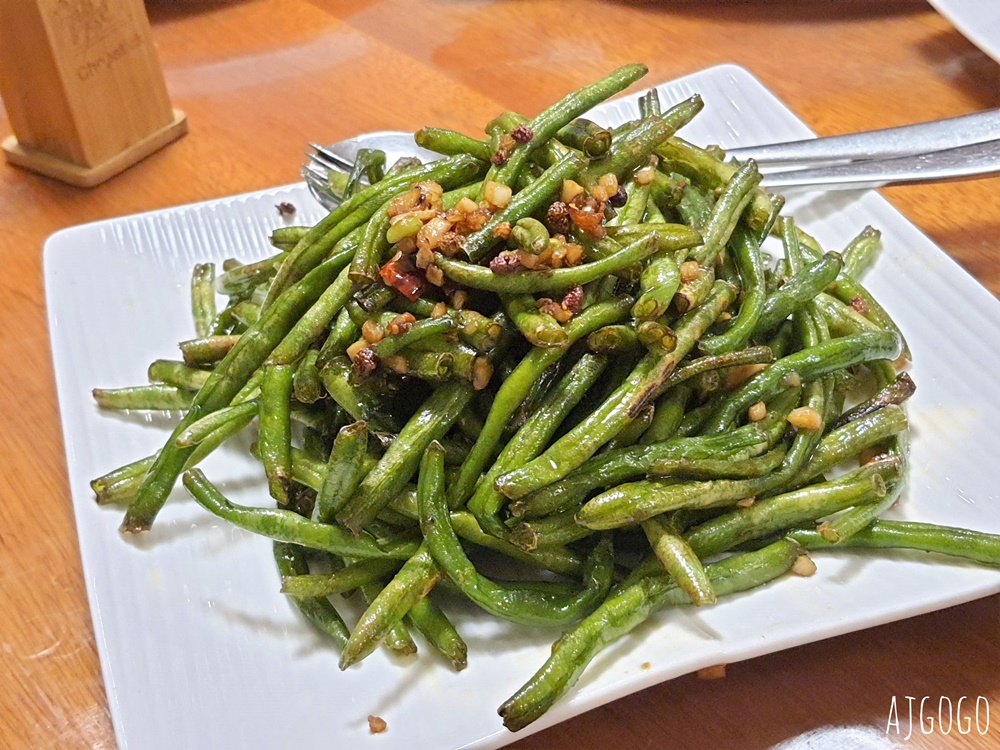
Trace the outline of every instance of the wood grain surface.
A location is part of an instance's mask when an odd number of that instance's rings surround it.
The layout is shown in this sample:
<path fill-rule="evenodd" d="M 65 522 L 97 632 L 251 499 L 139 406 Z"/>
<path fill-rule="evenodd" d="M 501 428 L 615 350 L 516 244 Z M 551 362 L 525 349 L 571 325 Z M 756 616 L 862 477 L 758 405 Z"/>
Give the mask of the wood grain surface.
<path fill-rule="evenodd" d="M 6 166 L 0 168 L 0 457 L 0 748 L 110 749 L 116 747 L 98 662 L 71 510 L 46 326 L 41 263 L 41 244 L 50 233 L 75 224 L 295 182 L 306 141 L 332 141 L 368 130 L 437 124 L 472 133 L 503 108 L 532 113 L 564 93 L 627 61 L 645 61 L 652 81 L 666 80 L 726 61 L 749 69 L 821 135 L 901 124 L 1000 106 L 1000 68 L 921 0 L 759 0 L 755 2 L 616 2 L 536 0 L 231 0 L 147 0 L 152 29 L 173 104 L 188 114 L 191 134 L 95 190 L 79 190 Z M 994 598 L 733 665 L 723 681 L 684 677 L 618 701 L 514 744 L 520 750 L 608 747 L 761 750 L 824 727 L 848 725 L 884 734 L 892 696 L 985 696 L 993 711 L 989 734 L 916 733 L 907 741 L 890 736 L 900 747 L 985 749 L 1000 746 L 1000 597 Z M 1000 180 L 885 190 L 888 200 L 995 293 L 1000 292 Z M 0 135 L 11 131 L 0 109 Z"/>

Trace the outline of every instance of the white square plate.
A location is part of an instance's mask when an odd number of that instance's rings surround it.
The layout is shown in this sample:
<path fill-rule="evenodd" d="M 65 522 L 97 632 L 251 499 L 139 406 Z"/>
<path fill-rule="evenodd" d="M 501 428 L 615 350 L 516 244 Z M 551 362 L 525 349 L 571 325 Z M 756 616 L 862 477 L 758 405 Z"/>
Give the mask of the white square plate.
<path fill-rule="evenodd" d="M 541 666 L 558 632 L 532 631 L 496 621 L 465 605 L 451 611 L 470 648 L 469 669 L 457 674 L 428 652 L 403 665 L 378 652 L 357 667 L 340 673 L 336 654 L 280 595 L 268 541 L 228 528 L 177 490 L 149 533 L 136 543 L 119 538 L 120 511 L 95 507 L 87 480 L 157 449 L 170 431 L 168 418 L 100 413 L 89 390 L 144 382 L 147 362 L 176 355 L 173 344 L 192 336 L 187 288 L 193 263 L 230 257 L 248 260 L 267 255 L 266 236 L 280 221 L 274 204 L 286 200 L 300 207 L 296 222 L 316 221 L 321 213 L 301 184 L 73 228 L 55 234 L 45 246 L 45 275 L 53 351 L 69 472 L 88 592 L 112 716 L 121 750 L 311 747 L 356 747 L 368 740 L 367 715 L 385 717 L 389 731 L 376 739 L 380 749 L 496 748 L 517 738 L 503 730 L 495 709 Z M 917 392 L 908 409 L 913 423 L 913 477 L 897 516 L 1000 532 L 995 447 L 1000 439 L 1000 411 L 991 394 L 999 366 L 1000 303 L 874 192 L 802 196 L 789 203 L 800 224 L 831 249 L 839 249 L 867 223 L 883 230 L 885 250 L 868 279 L 871 290 L 904 327 L 913 352 Z M 1000 591 L 999 572 L 916 554 L 815 554 L 820 572 L 810 579 L 790 577 L 700 611 L 663 613 L 596 660 L 575 689 L 530 730 L 536 730 L 661 681 L 713 664 L 728 663 L 975 599 Z M 659 87 L 663 100 L 672 103 L 700 92 L 708 106 L 684 135 L 696 143 L 745 144 L 810 136 L 808 129 L 744 69 L 723 65 Z M 236 502 L 259 503 L 266 492 L 261 472 L 246 452 L 227 447 L 211 458 L 204 469 Z M 606 104 L 591 116 L 612 125 L 635 116 L 634 99 Z"/>

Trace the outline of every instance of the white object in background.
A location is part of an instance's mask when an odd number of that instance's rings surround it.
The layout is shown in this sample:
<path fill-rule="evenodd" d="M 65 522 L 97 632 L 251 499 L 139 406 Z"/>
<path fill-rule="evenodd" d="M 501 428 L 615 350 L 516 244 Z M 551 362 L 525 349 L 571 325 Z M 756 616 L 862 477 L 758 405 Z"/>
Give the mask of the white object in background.
<path fill-rule="evenodd" d="M 966 37 L 996 61 L 1000 63 L 1000 4 L 994 0 L 927 0 Z"/>

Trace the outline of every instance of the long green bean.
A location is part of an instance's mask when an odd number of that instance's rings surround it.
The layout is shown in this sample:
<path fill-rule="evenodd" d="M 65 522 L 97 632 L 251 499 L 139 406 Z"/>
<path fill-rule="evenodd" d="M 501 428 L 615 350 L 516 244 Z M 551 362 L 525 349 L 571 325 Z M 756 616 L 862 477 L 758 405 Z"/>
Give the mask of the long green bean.
<path fill-rule="evenodd" d="M 364 534 L 356 535 L 337 526 L 310 521 L 290 510 L 261 508 L 250 508 L 231 503 L 207 479 L 199 469 L 190 469 L 183 477 L 184 486 L 201 505 L 214 514 L 250 532 L 269 537 L 277 541 L 291 542 L 308 548 L 326 551 L 337 555 L 358 558 L 381 558 L 408 559 L 414 552 L 417 545 L 406 543 L 390 545 L 383 548 L 371 536 Z"/>
<path fill-rule="evenodd" d="M 422 454 L 432 442 L 442 438 L 469 403 L 474 392 L 470 383 L 453 381 L 441 385 L 424 403 L 404 427 L 373 470 L 364 478 L 354 496 L 336 515 L 337 521 L 346 528 L 355 533 L 360 532 L 400 491 L 419 466 Z"/>
<path fill-rule="evenodd" d="M 666 606 L 679 606 L 690 602 L 686 594 L 666 576 L 654 577 L 650 576 L 613 594 L 594 612 L 578 625 L 561 637 L 548 660 L 524 686 L 501 706 L 498 712 L 509 730 L 518 731 L 536 720 L 572 686 L 599 651 L 637 627 L 656 611 Z M 708 566 L 707 571 L 716 594 L 722 596 L 760 586 L 789 571 L 800 553 L 799 545 L 786 541 L 779 541 L 760 551 L 742 554 Z"/>
<path fill-rule="evenodd" d="M 656 232 L 636 240 L 618 252 L 601 259 L 571 267 L 540 271 L 522 270 L 511 274 L 497 273 L 488 268 L 438 255 L 434 261 L 450 280 L 466 287 L 502 294 L 518 294 L 565 290 L 577 286 L 581 286 L 609 274 L 613 274 L 660 251 L 668 252 L 695 246 L 700 242 L 700 234 L 680 225 L 674 225 L 669 232 Z"/>
<path fill-rule="evenodd" d="M 620 387 L 586 419 L 557 441 L 545 452 L 524 466 L 497 479 L 496 487 L 508 497 L 515 500 L 564 476 L 582 464 L 625 426 L 634 420 L 642 410 L 660 394 L 664 383 L 677 364 L 695 344 L 705 330 L 732 301 L 733 289 L 720 281 L 711 298 L 679 323 L 677 329 L 677 345 L 673 351 L 662 355 L 654 353 L 644 358 Z"/>
<path fill-rule="evenodd" d="M 454 508 L 459 506 L 471 495 L 482 471 L 498 449 L 497 443 L 510 417 L 528 394 L 533 384 L 543 372 L 563 356 L 565 348 L 535 349 L 523 358 L 513 373 L 505 379 L 494 399 L 485 423 L 476 441 L 458 475 L 452 482 L 449 491 L 449 505 Z M 566 329 L 569 339 L 568 343 L 572 343 L 597 329 L 617 322 L 626 316 L 633 300 L 627 298 L 593 305 L 571 320 Z"/>
<path fill-rule="evenodd" d="M 583 572 L 584 587 L 568 596 L 564 591 L 549 592 L 535 588 L 498 585 L 480 574 L 468 559 L 451 525 L 443 485 L 443 448 L 433 442 L 422 459 L 418 488 L 421 528 L 431 554 L 453 582 L 476 604 L 499 617 L 526 624 L 565 624 L 581 618 L 600 602 L 610 586 L 613 567 L 612 546 L 608 537 L 599 543 L 589 557 Z"/>

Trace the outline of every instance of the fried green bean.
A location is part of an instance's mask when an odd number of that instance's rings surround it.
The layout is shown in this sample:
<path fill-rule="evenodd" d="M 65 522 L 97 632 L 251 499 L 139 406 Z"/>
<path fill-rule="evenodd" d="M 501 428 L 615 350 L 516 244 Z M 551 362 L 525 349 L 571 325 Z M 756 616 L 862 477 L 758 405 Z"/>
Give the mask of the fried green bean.
<path fill-rule="evenodd" d="M 355 384 L 352 380 L 352 365 L 346 356 L 341 355 L 331 361 L 319 371 L 326 390 L 334 401 L 356 420 L 365 420 L 374 431 L 393 433 L 399 431 L 400 427 L 394 415 L 388 413 L 386 405 L 381 402 L 366 382 Z"/>
<path fill-rule="evenodd" d="M 742 301 L 738 313 L 724 333 L 702 338 L 699 342 L 699 348 L 709 354 L 718 354 L 743 348 L 750 339 L 759 321 L 766 297 L 764 266 L 757 239 L 749 228 L 738 223 L 731 236 L 731 244 L 733 248 L 742 288 Z"/>
<path fill-rule="evenodd" d="M 610 147 L 612 142 L 612 133 L 607 129 L 591 121 L 581 117 L 573 120 L 558 130 L 554 137 L 566 145 L 582 152 L 589 158 L 595 158 L 604 155 Z"/>
<path fill-rule="evenodd" d="M 369 185 L 375 184 L 383 178 L 385 173 L 386 156 L 383 150 L 362 148 L 356 152 L 354 164 L 348 175 L 347 181 L 343 193 L 344 199 L 348 199 L 363 187 L 362 178 L 367 178 Z"/>
<path fill-rule="evenodd" d="M 668 380 L 668 387 L 674 387 L 690 379 L 694 378 L 726 368 L 754 365 L 770 364 L 774 362 L 773 350 L 768 346 L 750 346 L 740 350 L 717 355 L 709 355 L 693 360 L 688 364 L 674 371 Z"/>
<path fill-rule="evenodd" d="M 112 389 L 95 388 L 91 391 L 95 401 L 101 408 L 119 410 L 185 410 L 191 406 L 194 396 L 189 390 L 175 386 L 158 383 L 148 385 L 134 386 Z"/>
<path fill-rule="evenodd" d="M 607 76 L 568 95 L 530 120 L 526 129 L 530 136 L 528 141 L 517 146 L 501 166 L 493 166 L 486 178 L 509 185 L 513 185 L 527 160 L 535 151 L 547 143 L 565 125 L 584 114 L 597 104 L 623 90 L 647 73 L 645 65 L 632 64 L 621 67 Z"/>
<path fill-rule="evenodd" d="M 189 366 L 177 361 L 159 359 L 151 363 L 147 371 L 147 377 L 151 383 L 160 383 L 188 390 L 196 391 L 202 387 L 209 377 L 209 371 Z"/>
<path fill-rule="evenodd" d="M 551 238 L 548 230 L 543 223 L 532 217 L 525 217 L 517 221 L 512 228 L 509 240 L 521 249 L 536 255 L 545 250 L 549 243 Z"/>
<path fill-rule="evenodd" d="M 358 533 L 397 495 L 419 466 L 422 455 L 431 443 L 443 437 L 471 401 L 474 392 L 471 383 L 452 381 L 438 387 L 409 420 L 373 470 L 366 475 L 354 496 L 336 515 L 337 521 L 352 532 Z"/>
<path fill-rule="evenodd" d="M 835 253 L 827 253 L 819 260 L 794 275 L 777 290 L 767 296 L 754 329 L 754 335 L 763 335 L 775 327 L 807 302 L 814 298 L 835 280 L 843 266 L 842 257 Z"/>
<path fill-rule="evenodd" d="M 595 184 L 601 175 L 612 173 L 620 180 L 635 169 L 648 163 L 651 151 L 675 134 L 677 130 L 690 122 L 702 109 L 704 105 L 700 96 L 696 94 L 675 105 L 662 115 L 645 119 L 626 132 L 617 134 L 606 154 L 590 163 L 580 176 L 582 184 L 589 187 Z"/>
<path fill-rule="evenodd" d="M 823 438 L 801 473 L 793 481 L 793 485 L 804 483 L 828 471 L 843 461 L 856 457 L 864 451 L 881 444 L 906 430 L 908 425 L 906 415 L 902 408 L 894 404 L 889 404 L 877 411 L 868 413 L 843 425 L 835 426 Z"/>
<path fill-rule="evenodd" d="M 772 533 L 818 519 L 854 506 L 876 502 L 885 496 L 887 485 L 898 484 L 903 466 L 897 457 L 883 457 L 836 479 L 756 501 L 747 507 L 736 509 L 706 522 L 686 532 L 687 543 L 703 558 L 722 553 L 749 540 L 765 537 Z"/>
<path fill-rule="evenodd" d="M 715 603 L 717 598 L 709 577 L 701 561 L 689 543 L 669 519 L 659 516 L 642 522 L 642 528 L 648 539 L 656 557 L 667 573 L 696 606 Z"/>
<path fill-rule="evenodd" d="M 497 273 L 488 268 L 445 257 L 439 254 L 435 256 L 435 263 L 451 281 L 466 287 L 502 294 L 518 294 L 557 291 L 583 285 L 609 274 L 613 274 L 660 251 L 667 252 L 694 246 L 700 242 L 700 234 L 680 225 L 674 225 L 669 232 L 655 232 L 634 241 L 618 252 L 601 259 L 575 266 L 549 270 L 522 270 L 512 273 Z"/>
<path fill-rule="evenodd" d="M 212 365 L 223 359 L 236 345 L 240 339 L 240 335 L 212 335 L 206 337 L 184 341 L 178 344 L 185 364 L 189 366 Z"/>
<path fill-rule="evenodd" d="M 249 295 L 255 287 L 267 281 L 276 273 L 276 269 L 286 257 L 286 252 L 281 252 L 271 257 L 236 267 L 216 277 L 214 282 L 215 288 L 218 293 L 232 297 L 244 298 Z M 274 230 L 271 237 L 280 236 L 287 236 L 289 230 L 298 230 L 302 228 L 283 228 Z M 285 242 L 280 238 L 278 242 Z"/>
<path fill-rule="evenodd" d="M 306 567 L 297 572 L 282 573 L 281 592 L 298 597 L 321 597 L 350 592 L 364 584 L 380 580 L 385 576 L 395 574 L 403 564 L 399 560 L 372 558 L 353 563 L 329 573 L 319 574 L 311 574 Z"/>
<path fill-rule="evenodd" d="M 633 316 L 638 319 L 655 319 L 665 314 L 681 283 L 679 268 L 675 254 L 667 251 L 658 254 L 651 259 L 644 269 L 640 278 L 640 294 L 632 311 Z"/>
<path fill-rule="evenodd" d="M 725 246 L 737 225 L 744 210 L 753 198 L 761 178 L 754 162 L 749 161 L 738 169 L 727 182 L 716 202 L 703 231 L 704 243 L 692 253 L 691 258 L 703 266 L 711 265 Z"/>
<path fill-rule="evenodd" d="M 383 645 L 393 655 L 399 657 L 408 657 L 417 653 L 418 648 L 411 636 L 407 627 L 401 619 L 395 619 L 388 624 L 388 628 L 384 636 Z M 376 600 L 383 589 L 386 582 L 381 581 L 363 584 L 358 588 L 366 605 L 370 607 Z"/>
<path fill-rule="evenodd" d="M 452 527 L 458 537 L 464 540 L 535 568 L 546 570 L 562 575 L 579 577 L 584 569 L 584 560 L 570 548 L 563 545 L 553 544 L 532 550 L 524 550 L 508 541 L 483 531 L 472 514 L 464 511 L 454 511 L 450 517 Z"/>
<path fill-rule="evenodd" d="M 940 554 L 974 561 L 985 565 L 1000 566 L 1000 535 L 953 527 L 917 522 L 877 520 L 868 527 L 837 543 L 828 542 L 818 531 L 811 529 L 794 530 L 789 535 L 808 549 L 822 550 L 847 548 L 908 549 Z"/>
<path fill-rule="evenodd" d="M 135 494 L 142 479 L 155 460 L 155 456 L 148 456 L 120 467 L 91 481 L 90 485 L 95 494 L 95 500 L 99 505 L 116 504 L 128 504 L 134 499 Z"/>
<path fill-rule="evenodd" d="M 691 349 L 704 332 L 733 299 L 733 290 L 727 283 L 719 282 L 710 299 L 679 322 L 677 328 L 677 346 L 672 352 L 665 354 L 652 353 L 643 358 L 623 384 L 583 421 L 554 443 L 542 454 L 522 467 L 498 478 L 495 485 L 504 495 L 515 500 L 563 477 L 583 463 L 622 429 L 636 418 L 646 406 L 658 397 L 666 380 L 679 362 Z"/>
<path fill-rule="evenodd" d="M 192 316 L 197 337 L 206 337 L 212 333 L 216 316 L 216 305 L 214 284 L 215 278 L 215 265 L 211 263 L 201 263 L 194 266 L 191 281 L 191 300 Z"/>
<path fill-rule="evenodd" d="M 602 451 L 611 451 L 633 445 L 638 442 L 641 437 L 652 422 L 656 406 L 650 404 L 640 411 L 633 421 L 624 427 L 601 448 Z"/>
<path fill-rule="evenodd" d="M 295 543 L 307 548 L 325 551 L 340 556 L 364 559 L 369 558 L 409 559 L 416 550 L 418 543 L 394 543 L 381 547 L 373 537 L 363 532 L 356 535 L 340 527 L 309 520 L 292 511 L 283 509 L 252 508 L 232 503 L 214 487 L 199 469 L 191 469 L 184 474 L 183 483 L 188 492 L 207 510 L 240 528 L 279 541 Z"/>
<path fill-rule="evenodd" d="M 444 451 L 438 443 L 431 443 L 422 459 L 418 485 L 420 524 L 427 545 L 436 562 L 454 583 L 476 604 L 495 615 L 519 623 L 542 625 L 560 625 L 578 620 L 598 605 L 609 589 L 613 570 L 613 552 L 610 538 L 603 538 L 588 558 L 583 571 L 584 586 L 578 591 L 568 595 L 561 590 L 551 592 L 533 587 L 502 586 L 481 575 L 467 557 L 452 527 L 444 491 Z"/>
<path fill-rule="evenodd" d="M 661 108 L 661 104 L 657 90 L 655 88 L 649 90 L 639 98 L 639 103 L 640 117 L 645 118 L 656 116 L 660 114 Z"/>
<path fill-rule="evenodd" d="M 570 510 L 549 515 L 544 518 L 522 521 L 512 528 L 506 538 L 513 544 L 528 551 L 555 545 L 561 545 L 570 544 L 593 534 L 593 531 L 581 526 L 575 522 L 575 514 Z"/>
<path fill-rule="evenodd" d="M 650 201 L 651 183 L 643 185 L 638 184 L 633 176 L 624 186 L 619 186 L 619 193 L 624 189 L 626 196 L 625 205 L 618 209 L 616 215 L 605 223 L 605 227 L 624 226 L 638 226 L 644 223 L 654 224 L 661 223 L 668 223 L 662 214 L 657 217 L 648 216 L 650 208 L 658 211 L 655 205 Z"/>
<path fill-rule="evenodd" d="M 844 260 L 844 274 L 857 280 L 872 263 L 881 245 L 881 231 L 867 225 L 858 235 L 849 242 L 842 253 Z"/>
<path fill-rule="evenodd" d="M 843 413 L 833 425 L 832 430 L 843 426 L 866 415 L 880 410 L 889 405 L 900 405 L 912 396 L 916 389 L 916 385 L 908 374 L 903 371 L 893 382 L 886 386 L 868 400 Z"/>
<path fill-rule="evenodd" d="M 354 628 L 342 652 L 339 665 L 342 670 L 361 660 L 371 653 L 386 636 L 395 623 L 403 617 L 417 601 L 426 596 L 441 576 L 441 572 L 424 544 L 410 558 L 375 598 Z"/>
<path fill-rule="evenodd" d="M 289 365 L 267 365 L 265 369 L 261 392 L 258 445 L 271 496 L 281 505 L 287 505 L 291 479 L 291 416 L 290 407 L 294 367 Z"/>
<path fill-rule="evenodd" d="M 492 154 L 489 144 L 483 141 L 469 137 L 455 131 L 436 127 L 423 127 L 415 133 L 415 141 L 418 146 L 445 155 L 469 154 L 484 162 L 489 162 Z"/>
<path fill-rule="evenodd" d="M 859 310 L 863 316 L 883 330 L 895 333 L 902 342 L 902 349 L 900 355 L 909 358 L 909 349 L 901 330 L 889 314 L 864 286 L 842 272 L 838 278 L 827 287 L 827 292 L 847 305 Z"/>
<path fill-rule="evenodd" d="M 295 367 L 293 379 L 293 393 L 295 400 L 303 404 L 313 404 L 320 400 L 325 393 L 317 364 L 320 353 L 318 349 L 308 349 Z"/>
<path fill-rule="evenodd" d="M 699 266 L 696 274 L 689 280 L 683 281 L 675 294 L 671 304 L 671 312 L 678 314 L 684 314 L 701 304 L 711 292 L 716 280 L 714 267 Z"/>
<path fill-rule="evenodd" d="M 894 333 L 886 331 L 862 333 L 847 337 L 832 339 L 783 357 L 749 380 L 721 405 L 703 428 L 706 433 L 717 433 L 726 429 L 738 415 L 745 412 L 748 407 L 775 392 L 790 374 L 795 373 L 805 382 L 829 373 L 844 369 L 852 365 L 877 359 L 895 359 L 901 351 L 901 340 Z"/>
<path fill-rule="evenodd" d="M 535 457 L 545 446 L 570 412 L 580 401 L 605 369 L 607 362 L 604 357 L 585 353 L 552 389 L 535 411 L 505 446 L 491 466 L 482 477 L 467 505 L 484 530 L 497 536 L 504 536 L 506 531 L 497 516 L 505 502 L 505 497 L 494 488 L 493 481 L 502 473 Z"/>
<path fill-rule="evenodd" d="M 451 483 L 449 493 L 449 505 L 453 508 L 459 508 L 472 493 L 483 470 L 497 451 L 500 438 L 506 425 L 515 411 L 525 399 L 540 375 L 565 354 L 567 348 L 535 348 L 524 357 L 511 375 L 504 380 L 494 399 L 488 415 L 474 445 L 456 477 Z M 630 298 L 594 304 L 572 319 L 565 327 L 571 344 L 602 326 L 616 323 L 626 316 L 632 303 Z"/>
<path fill-rule="evenodd" d="M 194 467 L 230 438 L 240 433 L 258 414 L 260 402 L 253 400 L 214 413 L 195 423 L 176 439 L 184 442 L 180 447 L 193 447 L 185 462 L 185 468 Z M 136 499 L 139 488 L 149 470 L 155 463 L 158 454 L 131 463 L 92 482 L 98 504 L 130 504 Z"/>
<path fill-rule="evenodd" d="M 536 720 L 575 684 L 586 667 L 601 650 L 645 622 L 654 612 L 668 606 L 680 606 L 690 603 L 688 596 L 667 576 L 649 576 L 628 587 L 616 591 L 583 621 L 560 638 L 547 661 L 532 678 L 499 708 L 498 712 L 509 730 L 518 731 Z M 760 586 L 788 572 L 800 554 L 800 547 L 795 543 L 781 540 L 761 550 L 734 556 L 705 568 L 717 596 L 722 596 Z"/>
<path fill-rule="evenodd" d="M 349 269 L 348 275 L 355 288 L 360 288 L 375 283 L 379 277 L 379 272 L 384 256 L 389 248 L 390 242 L 386 235 L 390 227 L 390 218 L 388 211 L 391 201 L 387 201 L 376 210 L 365 226 L 363 237 Z"/>
<path fill-rule="evenodd" d="M 426 640 L 444 657 L 448 659 L 455 671 L 461 671 L 467 667 L 468 647 L 454 626 L 440 608 L 428 597 L 424 597 L 413 604 L 407 613 L 406 620 L 423 635 Z"/>
<path fill-rule="evenodd" d="M 552 347 L 565 347 L 568 343 L 569 337 L 563 326 L 550 315 L 539 310 L 534 297 L 529 294 L 520 294 L 510 296 L 505 299 L 505 307 L 509 316 L 522 334 L 533 346 L 545 348 Z"/>
<path fill-rule="evenodd" d="M 357 421 L 340 429 L 331 449 L 322 485 L 317 493 L 313 514 L 315 520 L 329 524 L 338 512 L 344 507 L 359 487 L 365 473 L 365 459 L 367 450 L 368 426 L 365 421 Z"/>
<path fill-rule="evenodd" d="M 310 308 L 301 315 L 294 325 L 267 358 L 268 363 L 279 365 L 295 363 L 317 339 L 327 327 L 332 319 L 350 299 L 351 285 L 348 273 L 348 269 L 344 269 L 333 283 L 328 286 Z"/>
<path fill-rule="evenodd" d="M 322 596 L 300 595 L 290 594 L 289 597 L 306 619 L 318 629 L 330 636 L 341 650 L 346 646 L 350 633 L 342 618 L 329 600 Z M 279 573 L 283 577 L 300 575 L 308 570 L 308 564 L 300 549 L 296 545 L 283 542 L 273 542 L 273 553 Z"/>
<path fill-rule="evenodd" d="M 712 458 L 697 460 L 683 459 L 658 459 L 649 466 L 647 477 L 651 479 L 670 477 L 706 479 L 721 478 L 754 478 L 767 476 L 783 462 L 786 451 L 782 448 L 776 448 L 758 456 L 740 457 L 732 459 Z"/>
<path fill-rule="evenodd" d="M 625 324 L 605 326 L 590 334 L 587 338 L 587 347 L 596 354 L 628 354 L 639 355 L 641 351 L 641 344 L 633 327 Z"/>
<path fill-rule="evenodd" d="M 649 426 L 640 438 L 640 442 L 646 445 L 664 441 L 674 437 L 685 413 L 693 391 L 693 387 L 683 382 L 669 388 L 656 400 L 653 418 Z"/>

